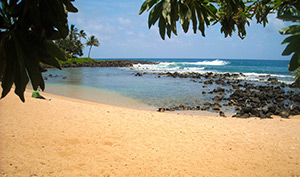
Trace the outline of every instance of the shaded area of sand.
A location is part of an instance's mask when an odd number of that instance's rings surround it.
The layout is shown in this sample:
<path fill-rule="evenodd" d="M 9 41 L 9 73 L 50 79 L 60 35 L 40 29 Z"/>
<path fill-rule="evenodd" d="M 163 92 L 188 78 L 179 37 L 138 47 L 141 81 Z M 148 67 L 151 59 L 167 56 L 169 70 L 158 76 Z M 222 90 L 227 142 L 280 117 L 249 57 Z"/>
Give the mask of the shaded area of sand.
<path fill-rule="evenodd" d="M 284 119 L 276 118 L 271 120 L 249 119 L 238 119 L 161 113 L 117 107 L 94 103 L 47 94 L 42 94 L 53 100 L 49 101 L 34 99 L 30 97 L 31 93 L 26 91 L 26 103 L 21 103 L 17 97 L 12 93 L 0 101 L 0 176 L 150 176 L 300 176 L 300 119 Z"/>

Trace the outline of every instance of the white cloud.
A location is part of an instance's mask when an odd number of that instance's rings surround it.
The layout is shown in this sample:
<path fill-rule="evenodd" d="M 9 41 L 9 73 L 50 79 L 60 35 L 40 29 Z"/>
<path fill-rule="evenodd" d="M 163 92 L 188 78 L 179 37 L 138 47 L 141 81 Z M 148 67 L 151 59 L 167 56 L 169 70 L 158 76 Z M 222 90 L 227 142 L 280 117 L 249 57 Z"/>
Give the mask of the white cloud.
<path fill-rule="evenodd" d="M 119 16 L 118 21 L 121 25 L 126 25 L 124 26 L 131 25 L 131 20 L 127 18 L 125 19 L 121 17 L 120 18 Z"/>
<path fill-rule="evenodd" d="M 287 26 L 284 21 L 277 19 L 275 14 L 271 14 L 268 19 L 269 22 L 266 27 L 267 29 L 268 30 L 273 32 L 277 32 L 278 34 L 278 31 L 286 26 Z"/>
<path fill-rule="evenodd" d="M 103 23 L 100 21 L 96 22 L 92 22 L 91 21 L 87 22 L 84 28 L 86 29 L 86 31 L 102 33 L 107 34 L 111 34 L 115 33 L 115 26 L 112 25 L 108 23 Z"/>

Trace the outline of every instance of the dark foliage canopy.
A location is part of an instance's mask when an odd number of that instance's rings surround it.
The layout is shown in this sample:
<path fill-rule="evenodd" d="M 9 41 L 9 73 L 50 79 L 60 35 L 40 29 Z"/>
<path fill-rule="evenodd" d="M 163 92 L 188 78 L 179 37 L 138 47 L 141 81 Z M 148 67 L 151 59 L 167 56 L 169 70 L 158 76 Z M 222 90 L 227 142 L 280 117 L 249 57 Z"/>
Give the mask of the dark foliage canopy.
<path fill-rule="evenodd" d="M 27 84 L 30 80 L 34 90 L 39 87 L 44 91 L 45 85 L 41 73 L 46 70 L 41 68 L 40 63 L 42 63 L 53 66 L 60 69 L 60 65 L 56 59 L 65 60 L 65 54 L 52 41 L 64 38 L 68 35 L 69 32 L 67 16 L 68 18 L 68 12 L 77 12 L 78 10 L 72 5 L 71 0 L 1 0 L 0 9 L 0 78 L 2 78 L 2 93 L 1 98 L 5 97 L 11 89 L 13 84 L 15 85 L 15 92 L 24 103 L 24 93 Z"/>

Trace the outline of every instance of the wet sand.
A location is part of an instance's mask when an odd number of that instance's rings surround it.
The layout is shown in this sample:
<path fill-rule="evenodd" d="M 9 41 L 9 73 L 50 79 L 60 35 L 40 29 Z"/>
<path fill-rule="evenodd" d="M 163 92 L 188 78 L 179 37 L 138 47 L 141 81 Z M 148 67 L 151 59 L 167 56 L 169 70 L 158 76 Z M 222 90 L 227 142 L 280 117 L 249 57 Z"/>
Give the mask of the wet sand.
<path fill-rule="evenodd" d="M 119 107 L 91 102 L 43 93 L 41 93 L 52 101 L 31 98 L 31 92 L 26 92 L 26 103 L 22 103 L 12 91 L 9 95 L 0 101 L 0 176 L 110 176 L 300 176 L 300 120 L 298 116 L 288 119 L 275 118 L 271 119 L 233 119 L 228 117 L 189 115 L 169 113 L 163 113 Z"/>

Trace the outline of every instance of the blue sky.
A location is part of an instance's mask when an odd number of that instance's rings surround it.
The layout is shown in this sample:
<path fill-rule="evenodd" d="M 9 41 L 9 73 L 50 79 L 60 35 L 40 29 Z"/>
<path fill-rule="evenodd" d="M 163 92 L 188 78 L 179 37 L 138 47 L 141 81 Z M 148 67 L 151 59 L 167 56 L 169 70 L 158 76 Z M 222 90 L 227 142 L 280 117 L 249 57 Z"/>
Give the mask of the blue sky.
<path fill-rule="evenodd" d="M 194 34 L 190 29 L 188 33 L 184 33 L 180 25 L 177 26 L 178 30 L 178 36 L 172 35 L 171 39 L 162 40 L 159 34 L 157 25 L 149 30 L 147 22 L 148 16 L 148 12 L 138 15 L 140 7 L 144 1 L 140 0 L 75 0 L 74 5 L 79 9 L 79 13 L 69 13 L 69 24 L 74 24 L 77 28 L 85 30 L 88 36 L 95 35 L 98 39 L 101 45 L 98 47 L 93 47 L 91 55 L 92 58 L 209 58 L 242 59 L 282 59 L 287 60 L 291 57 L 284 57 L 280 55 L 286 46 L 280 44 L 286 36 L 280 35 L 278 31 L 286 25 L 281 21 L 276 19 L 274 15 L 269 17 L 269 23 L 266 28 L 256 24 L 255 21 L 251 22 L 251 26 L 247 28 L 247 37 L 242 41 L 235 32 L 232 37 L 224 38 L 224 34 L 220 34 L 220 26 L 216 25 L 206 29 L 206 37 L 202 37 L 200 33 Z M 84 51 L 84 56 L 88 56 L 87 47 Z"/>

